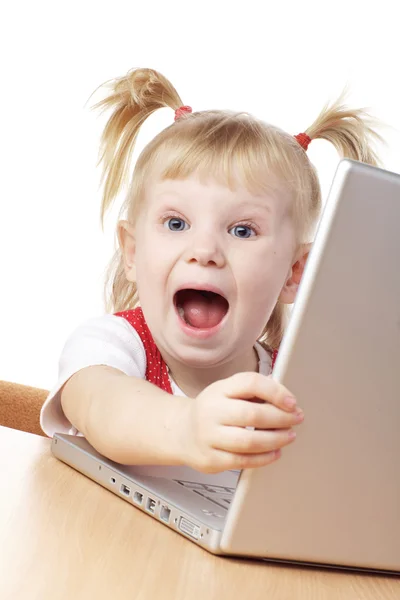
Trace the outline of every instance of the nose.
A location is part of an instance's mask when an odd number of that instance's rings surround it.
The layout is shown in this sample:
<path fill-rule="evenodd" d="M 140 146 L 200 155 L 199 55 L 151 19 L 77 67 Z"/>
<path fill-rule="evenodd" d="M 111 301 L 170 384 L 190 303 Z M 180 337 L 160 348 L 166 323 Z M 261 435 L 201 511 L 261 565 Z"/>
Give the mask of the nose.
<path fill-rule="evenodd" d="M 224 253 L 215 233 L 198 232 L 196 235 L 192 236 L 186 251 L 186 262 L 191 263 L 197 263 L 202 266 L 212 266 L 220 268 L 224 266 L 226 261 Z"/>

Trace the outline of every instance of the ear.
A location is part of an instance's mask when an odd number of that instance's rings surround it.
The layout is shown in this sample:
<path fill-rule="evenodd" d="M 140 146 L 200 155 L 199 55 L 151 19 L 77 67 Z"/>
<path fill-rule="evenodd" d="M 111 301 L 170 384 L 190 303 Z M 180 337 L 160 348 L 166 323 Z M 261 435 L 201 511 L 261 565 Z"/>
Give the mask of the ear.
<path fill-rule="evenodd" d="M 134 233 L 134 227 L 127 221 L 119 220 L 117 232 L 119 243 L 122 254 L 124 266 L 125 274 L 129 282 L 135 282 L 136 278 L 135 257 L 136 243 Z"/>
<path fill-rule="evenodd" d="M 305 267 L 311 248 L 312 244 L 303 244 L 296 255 L 295 260 L 288 274 L 288 276 L 279 298 L 280 301 L 285 304 L 291 304 L 295 301 L 300 283 L 304 272 Z"/>

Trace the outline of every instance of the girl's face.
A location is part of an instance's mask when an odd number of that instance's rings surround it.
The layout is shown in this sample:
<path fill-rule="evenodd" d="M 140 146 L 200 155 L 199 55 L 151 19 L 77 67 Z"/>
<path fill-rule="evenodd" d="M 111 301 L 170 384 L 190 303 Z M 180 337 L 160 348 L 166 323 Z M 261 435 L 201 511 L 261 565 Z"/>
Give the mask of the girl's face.
<path fill-rule="evenodd" d="M 136 282 L 141 306 L 152 335 L 163 356 L 190 366 L 208 367 L 221 365 L 251 351 L 269 318 L 279 297 L 284 302 L 293 302 L 297 287 L 292 267 L 299 257 L 295 257 L 295 234 L 290 214 L 291 197 L 276 181 L 270 194 L 255 195 L 240 187 L 234 191 L 213 181 L 205 183 L 194 175 L 184 180 L 168 180 L 156 181 L 147 186 L 144 206 L 134 227 L 125 222 L 120 224 L 120 236 L 128 280 Z"/>

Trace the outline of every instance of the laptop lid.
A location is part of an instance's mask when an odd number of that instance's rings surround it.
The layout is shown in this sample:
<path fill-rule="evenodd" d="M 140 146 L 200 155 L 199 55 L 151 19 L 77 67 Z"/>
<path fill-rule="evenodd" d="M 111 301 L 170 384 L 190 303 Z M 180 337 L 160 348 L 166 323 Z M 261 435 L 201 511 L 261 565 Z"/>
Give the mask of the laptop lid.
<path fill-rule="evenodd" d="M 299 427 L 296 443 L 284 449 L 282 458 L 272 465 L 243 473 L 228 514 L 221 545 L 223 551 L 234 554 L 377 569 L 400 570 L 400 266 L 400 176 L 356 162 L 345 160 L 339 164 L 287 331 L 283 341 L 273 375 L 297 396 L 299 405 L 305 412 L 305 422 Z"/>

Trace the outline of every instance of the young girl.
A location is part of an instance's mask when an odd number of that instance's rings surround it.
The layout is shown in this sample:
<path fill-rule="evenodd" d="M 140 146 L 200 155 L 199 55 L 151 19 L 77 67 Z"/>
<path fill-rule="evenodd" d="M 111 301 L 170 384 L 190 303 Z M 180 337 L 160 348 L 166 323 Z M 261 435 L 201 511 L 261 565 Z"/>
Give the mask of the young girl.
<path fill-rule="evenodd" d="M 169 107 L 175 112 L 175 121 L 146 146 L 138 159 L 123 209 L 125 218 L 118 223 L 119 246 L 110 269 L 111 296 L 107 304 L 111 313 L 84 323 L 70 336 L 61 355 L 58 381 L 42 409 L 41 424 L 48 436 L 58 432 L 84 435 L 100 453 L 119 463 L 185 465 L 207 472 L 256 467 L 276 461 L 283 447 L 295 439 L 294 427 L 303 421 L 304 415 L 289 391 L 269 377 L 284 330 L 284 307 L 295 299 L 309 250 L 309 240 L 319 215 L 321 200 L 319 181 L 306 153 L 309 141 L 319 138 L 331 141 L 341 156 L 377 164 L 369 143 L 374 134 L 363 111 L 349 111 L 338 102 L 323 111 L 307 131 L 294 137 L 245 113 L 212 110 L 193 113 L 168 80 L 155 70 L 138 69 L 113 82 L 110 95 L 96 106 L 112 111 L 101 140 L 105 184 L 101 215 L 105 214 L 128 177 L 131 156 L 141 124 L 158 108 Z"/>

